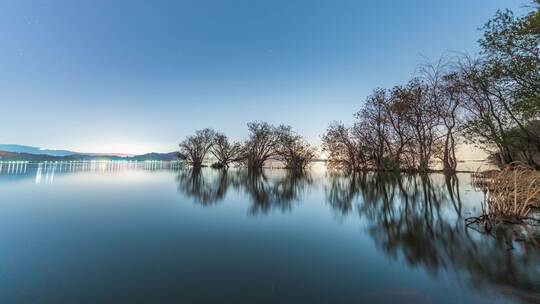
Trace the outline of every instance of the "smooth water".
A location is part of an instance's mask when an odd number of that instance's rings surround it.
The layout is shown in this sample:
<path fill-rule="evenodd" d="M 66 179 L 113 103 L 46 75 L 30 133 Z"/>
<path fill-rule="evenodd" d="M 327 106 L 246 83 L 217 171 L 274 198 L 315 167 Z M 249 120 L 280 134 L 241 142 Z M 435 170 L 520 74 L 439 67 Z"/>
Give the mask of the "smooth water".
<path fill-rule="evenodd" d="M 361 303 L 504 303 L 540 301 L 540 256 L 538 251 L 511 238 L 487 236 L 465 227 L 464 218 L 479 213 L 482 194 L 472 190 L 468 173 L 449 179 L 440 174 L 395 176 L 370 174 L 347 176 L 331 174 L 320 168 L 315 168 L 307 175 L 294 175 L 282 170 L 268 170 L 261 174 L 252 174 L 236 169 L 225 172 L 208 169 L 197 172 L 160 163 L 71 163 L 67 164 L 0 164 L 0 303 Z"/>

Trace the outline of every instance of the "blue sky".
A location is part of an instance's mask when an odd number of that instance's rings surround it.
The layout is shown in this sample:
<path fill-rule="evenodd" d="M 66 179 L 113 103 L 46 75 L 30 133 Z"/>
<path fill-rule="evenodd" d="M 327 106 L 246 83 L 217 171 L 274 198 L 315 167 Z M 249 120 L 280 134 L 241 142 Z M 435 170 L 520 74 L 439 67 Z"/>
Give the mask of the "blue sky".
<path fill-rule="evenodd" d="M 477 40 L 482 36 L 478 28 L 501 7 L 523 12 L 527 1 L 492 0 L 410 1 L 287 0 L 279 1 L 230 0 L 152 1 L 48 1 L 0 0 L 0 143 L 15 143 L 90 152 L 115 152 L 136 153 L 175 150 L 178 142 L 196 129 L 209 126 L 224 131 L 236 140 L 246 135 L 246 122 L 256 120 L 289 124 L 315 144 L 329 123 L 334 120 L 349 122 L 373 88 L 399 85 L 411 77 L 424 56 L 433 59 L 448 51 L 478 52 Z"/>

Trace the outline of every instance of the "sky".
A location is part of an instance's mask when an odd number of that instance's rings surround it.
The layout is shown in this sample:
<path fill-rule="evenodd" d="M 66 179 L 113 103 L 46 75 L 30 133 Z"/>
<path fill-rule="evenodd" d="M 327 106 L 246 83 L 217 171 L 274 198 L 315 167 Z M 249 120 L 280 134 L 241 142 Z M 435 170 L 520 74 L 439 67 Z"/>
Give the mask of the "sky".
<path fill-rule="evenodd" d="M 253 120 L 290 125 L 312 143 L 317 145 L 328 124 L 336 119 L 351 124 L 353 116 L 373 89 L 403 84 L 413 76 L 418 65 L 427 59 L 434 60 L 449 52 L 477 52 L 481 26 L 499 9 L 508 8 L 518 12 L 526 11 L 527 0 L 454 0 L 450 1 L 416 0 L 407 1 L 357 0 L 259 0 L 81 1 L 0 0 L 0 143 L 20 144 L 85 152 L 145 153 L 174 151 L 181 140 L 196 129 L 211 127 L 221 130 L 237 141 L 247 136 L 246 123 Z"/>

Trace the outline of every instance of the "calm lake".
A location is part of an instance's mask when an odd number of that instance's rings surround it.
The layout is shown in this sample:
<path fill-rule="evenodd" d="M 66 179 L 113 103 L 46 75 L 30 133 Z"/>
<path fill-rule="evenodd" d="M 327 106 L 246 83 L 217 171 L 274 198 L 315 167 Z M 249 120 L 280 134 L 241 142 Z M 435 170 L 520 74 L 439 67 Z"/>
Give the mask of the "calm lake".
<path fill-rule="evenodd" d="M 480 213 L 483 195 L 473 190 L 468 173 L 450 180 L 439 174 L 394 176 L 369 174 L 349 176 L 331 174 L 318 165 L 305 175 L 294 175 L 279 169 L 266 170 L 261 174 L 248 174 L 245 170 L 231 169 L 226 173 L 206 168 L 198 172 L 164 163 L 106 163 L 23 164 L 2 164 L 0 168 L 0 303 L 361 303 L 531 303 L 540 301 L 540 252 L 507 236 L 493 237 L 465 228 L 464 218 Z"/>

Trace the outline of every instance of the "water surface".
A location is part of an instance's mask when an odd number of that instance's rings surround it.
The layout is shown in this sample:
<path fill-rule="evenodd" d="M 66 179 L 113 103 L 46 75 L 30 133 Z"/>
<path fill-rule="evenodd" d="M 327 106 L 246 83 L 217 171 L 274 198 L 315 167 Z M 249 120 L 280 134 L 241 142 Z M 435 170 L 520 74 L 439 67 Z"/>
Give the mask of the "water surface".
<path fill-rule="evenodd" d="M 307 174 L 295 174 L 282 170 L 267 170 L 260 174 L 251 174 L 238 168 L 224 172 L 205 168 L 199 172 L 164 163 L 109 163 L 21 164 L 1 164 L 0 169 L 0 302 L 5 303 L 149 303 L 360 303 L 515 303 L 540 301 L 540 256 L 537 250 L 510 238 L 486 236 L 464 227 L 464 218 L 479 213 L 482 194 L 471 189 L 469 177 L 466 173 L 450 179 L 438 174 L 393 176 L 372 174 L 336 175 L 316 167 Z"/>

